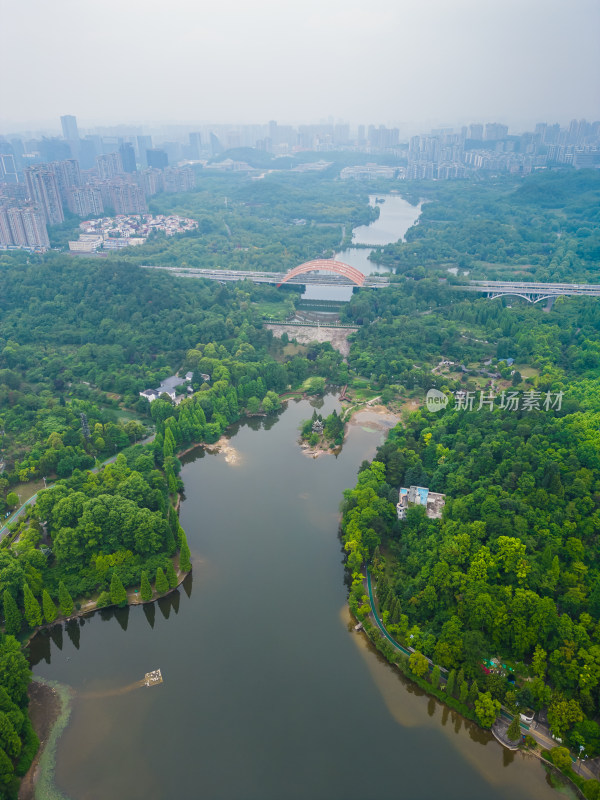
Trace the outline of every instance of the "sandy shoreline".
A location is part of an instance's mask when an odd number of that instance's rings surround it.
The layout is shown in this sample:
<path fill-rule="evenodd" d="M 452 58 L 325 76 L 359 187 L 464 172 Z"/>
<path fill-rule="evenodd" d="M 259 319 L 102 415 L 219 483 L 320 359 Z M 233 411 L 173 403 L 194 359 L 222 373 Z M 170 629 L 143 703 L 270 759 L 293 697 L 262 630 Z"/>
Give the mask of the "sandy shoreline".
<path fill-rule="evenodd" d="M 359 407 L 352 411 L 349 420 L 345 423 L 344 432 L 344 443 L 350 434 L 353 427 L 360 427 L 368 430 L 385 432 L 394 427 L 401 418 L 400 414 L 392 412 L 381 404 L 371 406 L 367 405 Z M 325 455 L 338 455 L 344 444 L 331 448 L 325 448 L 321 446 L 312 447 L 300 439 L 300 446 L 303 453 L 308 457 L 315 459 Z"/>

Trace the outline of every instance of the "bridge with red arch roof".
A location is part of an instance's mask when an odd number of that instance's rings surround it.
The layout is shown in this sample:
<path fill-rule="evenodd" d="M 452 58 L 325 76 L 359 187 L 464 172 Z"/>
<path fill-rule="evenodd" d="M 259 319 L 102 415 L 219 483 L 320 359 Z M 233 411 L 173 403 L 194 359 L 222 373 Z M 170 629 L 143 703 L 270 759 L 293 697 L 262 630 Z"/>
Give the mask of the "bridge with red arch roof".
<path fill-rule="evenodd" d="M 202 269 L 189 267 L 142 265 L 144 269 L 157 269 L 169 272 L 177 277 L 189 277 L 202 278 L 224 282 L 249 280 L 255 283 L 270 283 L 279 287 L 284 284 L 295 285 L 309 285 L 314 284 L 325 285 L 348 286 L 359 288 L 384 288 L 389 286 L 389 277 L 365 275 L 357 269 L 343 262 L 332 259 L 316 259 L 304 263 L 286 272 L 265 272 L 219 269 Z"/>
<path fill-rule="evenodd" d="M 316 259 L 304 263 L 294 268 L 287 273 L 281 282 L 277 284 L 278 287 L 285 283 L 291 281 L 298 276 L 313 272 L 326 272 L 341 276 L 357 286 L 364 286 L 366 277 L 364 274 L 357 269 L 343 262 L 332 259 Z"/>
<path fill-rule="evenodd" d="M 177 266 L 139 265 L 144 269 L 155 269 L 168 272 L 177 277 L 201 278 L 223 282 L 249 280 L 255 283 L 264 283 L 275 284 L 279 287 L 286 283 L 290 285 L 307 285 L 312 284 L 346 286 L 369 288 L 384 288 L 390 285 L 389 278 L 384 276 L 365 275 L 357 269 L 345 263 L 331 259 L 316 259 L 304 263 L 286 272 L 265 272 L 218 269 L 205 269 Z M 463 284 L 449 285 L 448 288 L 460 292 L 476 292 L 485 294 L 492 299 L 511 295 L 520 297 L 529 302 L 536 303 L 546 299 L 551 305 L 557 296 L 600 297 L 600 284 L 558 284 L 472 280 Z"/>

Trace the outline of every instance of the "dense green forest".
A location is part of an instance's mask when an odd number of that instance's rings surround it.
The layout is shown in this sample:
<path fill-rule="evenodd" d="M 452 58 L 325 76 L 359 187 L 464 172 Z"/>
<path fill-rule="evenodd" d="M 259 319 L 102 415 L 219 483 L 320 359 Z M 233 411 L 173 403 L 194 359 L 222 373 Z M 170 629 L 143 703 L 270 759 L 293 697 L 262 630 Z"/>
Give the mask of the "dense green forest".
<path fill-rule="evenodd" d="M 0 591 L 6 635 L 0 639 L 0 661 L 9 665 L 0 679 L 0 776 L 9 797 L 37 745 L 24 711 L 29 674 L 15 639 L 89 601 L 96 607 L 127 602 L 127 588 L 139 587 L 143 600 L 164 592 L 189 568 L 189 550 L 171 502 L 181 487 L 178 453 L 197 442 L 213 443 L 245 414 L 276 417 L 287 390 L 324 391 L 326 384 L 360 386 L 390 403 L 419 402 L 428 388 L 474 393 L 474 411 L 460 410 L 453 399 L 439 415 L 415 410 L 392 431 L 371 465 L 362 465 L 357 487 L 346 493 L 342 528 L 353 585 L 349 602 L 358 615 L 366 614 L 360 568 L 370 563 L 384 620 L 398 639 L 445 669 L 460 708 L 487 724 L 502 701 L 508 709 L 548 707 L 552 729 L 575 749 L 583 743 L 589 755 L 600 754 L 600 564 L 598 560 L 600 517 L 600 312 L 596 301 L 561 299 L 550 312 L 509 299 L 493 302 L 459 292 L 461 279 L 446 272 L 451 266 L 476 276 L 598 282 L 600 182 L 597 173 L 569 171 L 483 181 L 406 184 L 401 190 L 423 203 L 423 217 L 404 242 L 383 248 L 375 256 L 398 273 L 388 290 L 356 292 L 341 313 L 342 321 L 357 325 L 347 362 L 327 343 L 301 347 L 275 338 L 261 320 L 279 309 L 284 317 L 298 302 L 298 291 L 243 283 L 225 286 L 138 269 L 140 262 L 277 271 L 333 251 L 349 239 L 352 226 L 369 222 L 378 211 L 368 206 L 369 185 L 335 180 L 332 174 L 304 175 L 287 171 L 255 180 L 235 175 L 202 176 L 196 193 L 155 196 L 152 211 L 190 215 L 199 220 L 199 230 L 173 239 L 156 235 L 143 247 L 103 259 L 71 258 L 61 254 L 0 254 L 0 444 L 5 467 L 0 478 L 0 513 L 18 504 L 17 489 L 28 480 L 57 480 L 0 545 Z M 447 496 L 442 520 L 432 520 L 413 507 L 403 523 L 395 516 L 399 485 L 424 485 Z M 476 409 L 480 393 L 508 392 L 537 393 L 539 410 Z M 193 374 L 189 395 L 176 405 L 164 396 L 149 404 L 139 393 L 185 371 Z M 482 662 L 496 656 L 516 669 L 516 686 L 481 670 Z M 324 420 L 326 442 L 343 442 L 342 420 L 335 413 Z M 547 393 L 562 393 L 561 407 L 542 408 Z M 412 658 L 412 674 L 425 675 L 429 662 Z M 116 462 L 94 472 L 89 470 L 118 453 Z M 310 419 L 302 432 L 314 436 Z M 390 181 L 376 191 L 399 187 Z"/>
<path fill-rule="evenodd" d="M 105 458 L 142 438 L 150 421 L 148 402 L 138 392 L 154 387 L 181 367 L 187 351 L 199 343 L 224 340 L 241 361 L 253 362 L 265 356 L 273 336 L 262 328 L 260 302 L 284 306 L 290 296 L 271 287 L 257 287 L 250 283 L 229 288 L 202 281 L 177 281 L 164 274 L 148 273 L 130 265 L 67 260 L 54 254 L 28 266 L 8 257 L 0 269 L 3 311 L 0 321 L 0 395 L 2 446 L 7 464 L 0 488 L 28 479 L 48 476 L 68 477 L 74 468 L 85 469 L 94 465 L 95 458 Z M 85 438 L 81 415 L 85 413 L 90 435 Z"/>
<path fill-rule="evenodd" d="M 429 272 L 458 268 L 461 275 L 468 271 L 469 277 L 514 280 L 537 280 L 549 282 L 600 282 L 600 176 L 597 170 L 537 172 L 525 180 L 511 177 L 475 182 L 437 182 L 407 184 L 405 191 L 423 201 L 420 223 L 408 231 L 405 243 L 387 245 L 374 255 L 373 259 L 413 278 L 422 278 Z"/>
<path fill-rule="evenodd" d="M 596 723 L 600 686 L 600 568 L 598 535 L 600 528 L 600 409 L 597 398 L 599 385 L 597 365 L 585 365 L 586 350 L 596 350 L 600 329 L 598 312 L 581 313 L 576 304 L 556 326 L 556 345 L 537 357 L 546 371 L 530 392 L 537 399 L 532 409 L 481 408 L 459 409 L 453 399 L 442 412 L 415 411 L 392 431 L 371 465 L 364 464 L 356 489 L 346 492 L 343 531 L 350 569 L 355 575 L 366 560 L 377 578 L 380 607 L 392 633 L 447 670 L 461 672 L 461 681 L 477 682 L 481 691 L 510 706 L 549 707 L 548 716 L 553 732 L 574 746 L 583 743 L 589 756 L 600 754 L 600 728 Z M 399 487 L 417 484 L 447 495 L 442 520 L 429 519 L 422 507 L 409 508 L 406 521 L 397 521 L 395 510 Z M 535 353 L 536 334 L 551 326 L 550 317 L 541 315 L 538 332 L 526 312 L 522 318 L 500 309 L 499 314 L 513 317 L 513 341 L 529 336 Z M 484 675 L 482 661 L 494 657 L 512 664 L 520 678 L 516 688 L 494 675 Z M 543 409 L 546 392 L 564 392 L 564 403 Z M 358 610 L 363 589 L 356 580 L 351 601 Z M 586 334 L 582 324 L 587 316 Z"/>
<path fill-rule="evenodd" d="M 0 634 L 0 797 L 12 800 L 17 797 L 20 779 L 27 771 L 39 747 L 39 741 L 27 714 L 28 697 L 27 688 L 31 679 L 31 671 L 19 643 L 13 636 Z"/>
<path fill-rule="evenodd" d="M 161 264 L 193 267 L 272 271 L 285 271 L 305 261 L 320 257 L 331 257 L 344 240 L 344 231 L 348 237 L 353 226 L 367 224 L 378 216 L 379 210 L 368 205 L 368 188 L 354 182 L 341 182 L 328 175 L 272 173 L 257 181 L 237 175 L 199 176 L 197 191 L 179 195 L 161 194 L 151 199 L 150 208 L 151 213 L 184 215 L 198 220 L 198 229 L 174 238 L 157 235 L 141 246 L 120 254 L 123 260 L 136 264 Z"/>
<path fill-rule="evenodd" d="M 352 370 L 371 379 L 381 387 L 399 385 L 410 389 L 417 385 L 425 389 L 441 384 L 439 379 L 430 370 L 442 358 L 467 367 L 476 362 L 513 358 L 515 362 L 528 364 L 542 373 L 538 385 L 545 387 L 558 376 L 596 377 L 600 366 L 600 343 L 598 335 L 600 312 L 595 301 L 558 299 L 553 314 L 543 313 L 539 307 L 519 302 L 509 308 L 512 297 L 499 301 L 463 299 L 459 293 L 449 292 L 444 284 L 428 279 L 418 281 L 403 280 L 386 291 L 356 294 L 343 312 L 344 319 L 361 326 L 354 335 L 349 361 Z M 461 376 L 463 381 L 468 379 L 469 374 Z"/>

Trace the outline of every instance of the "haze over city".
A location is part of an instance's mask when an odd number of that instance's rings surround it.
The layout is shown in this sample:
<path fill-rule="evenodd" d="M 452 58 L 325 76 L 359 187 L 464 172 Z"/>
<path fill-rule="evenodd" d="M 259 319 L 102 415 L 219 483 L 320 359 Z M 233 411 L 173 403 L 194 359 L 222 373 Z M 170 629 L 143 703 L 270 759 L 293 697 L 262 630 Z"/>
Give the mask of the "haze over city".
<path fill-rule="evenodd" d="M 3 85 L 0 126 L 3 132 L 40 129 L 56 130 L 58 113 L 74 113 L 83 128 L 100 124 L 135 123 L 262 122 L 271 118 L 285 123 L 314 122 L 331 116 L 354 124 L 371 122 L 398 125 L 406 134 L 424 129 L 429 125 L 456 125 L 491 119 L 525 130 L 541 119 L 552 119 L 564 123 L 574 117 L 598 118 L 600 91 L 600 52 L 596 44 L 600 24 L 600 5 L 594 0 L 527 0 L 523 3 L 510 0 L 499 5 L 472 0 L 427 0 L 418 4 L 383 0 L 369 4 L 355 0 L 287 4 L 266 0 L 251 4 L 235 0 L 210 5 L 181 0 L 168 3 L 107 0 L 100 7 L 63 0 L 50 4 L 32 0 L 18 4 L 3 4 L 3 52 L 5 64 L 19 65 Z"/>

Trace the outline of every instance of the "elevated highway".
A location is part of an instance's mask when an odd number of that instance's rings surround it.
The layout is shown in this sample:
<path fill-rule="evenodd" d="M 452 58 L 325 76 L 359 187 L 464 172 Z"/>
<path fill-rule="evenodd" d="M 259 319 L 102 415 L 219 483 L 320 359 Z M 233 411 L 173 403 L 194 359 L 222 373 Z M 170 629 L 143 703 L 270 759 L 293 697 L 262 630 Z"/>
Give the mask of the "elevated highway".
<path fill-rule="evenodd" d="M 552 301 L 560 296 L 589 297 L 600 297 L 600 285 L 588 284 L 568 284 L 550 283 L 471 280 L 466 284 L 454 286 L 454 290 L 484 293 L 490 300 L 505 296 L 517 296 L 531 303 L 535 303 L 545 300 Z"/>
<path fill-rule="evenodd" d="M 327 261 L 323 261 L 318 271 L 316 267 L 300 272 L 268 272 L 216 269 L 216 270 L 181 267 L 142 265 L 142 268 L 165 271 L 177 277 L 196 278 L 201 278 L 223 282 L 247 280 L 257 283 L 300 285 L 308 285 L 313 284 L 343 286 L 361 286 L 365 288 L 384 288 L 389 286 L 389 279 L 385 277 L 369 276 L 362 276 L 364 280 L 360 284 L 354 274 L 340 274 L 336 272 L 325 272 Z"/>
<path fill-rule="evenodd" d="M 284 284 L 300 286 L 311 285 L 322 285 L 345 286 L 368 288 L 387 288 L 390 284 L 389 277 L 365 275 L 355 268 L 343 263 L 330 259 L 319 259 L 304 263 L 287 272 L 273 272 L 215 269 L 203 269 L 188 267 L 143 265 L 142 268 L 166 271 L 177 277 L 200 278 L 222 282 L 249 280 L 255 283 L 265 283 L 280 286 Z M 474 292 L 484 294 L 491 299 L 507 296 L 520 297 L 530 303 L 536 303 L 546 300 L 551 304 L 558 296 L 587 297 L 600 297 L 600 285 L 592 284 L 569 284 L 530 282 L 471 280 L 466 283 L 448 287 L 456 291 Z"/>

